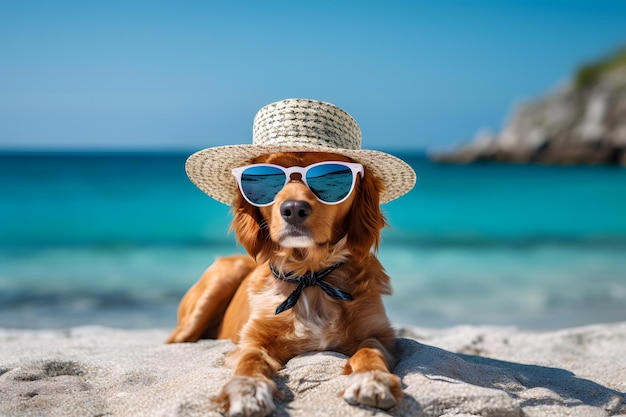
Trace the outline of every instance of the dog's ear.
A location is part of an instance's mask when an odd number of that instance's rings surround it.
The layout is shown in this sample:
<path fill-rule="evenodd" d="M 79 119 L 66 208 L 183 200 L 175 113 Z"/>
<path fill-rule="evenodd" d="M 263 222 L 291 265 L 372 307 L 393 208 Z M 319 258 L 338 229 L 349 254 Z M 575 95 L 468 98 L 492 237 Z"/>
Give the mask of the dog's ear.
<path fill-rule="evenodd" d="M 251 205 L 239 194 L 232 209 L 233 217 L 231 228 L 235 233 L 238 240 L 252 257 L 258 259 L 259 256 L 263 257 L 263 253 L 267 251 L 267 247 L 271 245 L 271 240 L 264 220 L 258 208 Z"/>
<path fill-rule="evenodd" d="M 353 201 L 351 209 L 345 220 L 347 235 L 348 248 L 357 259 L 365 259 L 373 247 L 376 252 L 378 248 L 380 240 L 380 232 L 387 224 L 380 208 L 380 194 L 383 188 L 382 181 L 373 175 L 371 171 L 366 170 L 364 176 L 358 179 L 358 183 L 354 190 L 358 193 Z"/>

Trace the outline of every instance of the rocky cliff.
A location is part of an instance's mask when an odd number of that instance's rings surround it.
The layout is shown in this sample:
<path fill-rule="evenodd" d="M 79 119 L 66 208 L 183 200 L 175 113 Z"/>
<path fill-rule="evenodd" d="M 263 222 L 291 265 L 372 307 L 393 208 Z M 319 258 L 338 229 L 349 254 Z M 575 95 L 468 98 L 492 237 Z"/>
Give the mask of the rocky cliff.
<path fill-rule="evenodd" d="M 619 164 L 626 167 L 626 48 L 603 60 L 582 67 L 568 84 L 535 101 L 523 105 L 514 111 L 504 129 L 496 134 L 479 133 L 472 142 L 450 153 L 430 155 L 433 160 L 444 162 L 502 161 L 506 162 L 560 164 Z"/>

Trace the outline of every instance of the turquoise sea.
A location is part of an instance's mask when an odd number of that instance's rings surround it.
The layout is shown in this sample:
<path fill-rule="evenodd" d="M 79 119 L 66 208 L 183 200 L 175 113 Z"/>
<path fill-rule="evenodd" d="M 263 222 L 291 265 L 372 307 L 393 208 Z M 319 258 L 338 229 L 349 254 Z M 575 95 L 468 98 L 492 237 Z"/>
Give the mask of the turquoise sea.
<path fill-rule="evenodd" d="M 431 163 L 421 154 L 397 154 L 412 165 L 419 176 L 417 187 L 405 197 L 383 206 L 391 227 L 385 230 L 379 256 L 392 278 L 395 294 L 385 300 L 393 323 L 435 327 L 463 324 L 497 324 L 543 329 L 626 320 L 626 169 L 614 167 L 558 167 L 496 164 L 444 165 Z M 228 207 L 210 199 L 192 185 L 184 173 L 185 154 L 0 154 L 0 327 L 25 328 L 59 328 L 90 323 L 130 328 L 173 327 L 178 300 L 216 256 L 242 251 L 228 232 L 230 217 Z"/>

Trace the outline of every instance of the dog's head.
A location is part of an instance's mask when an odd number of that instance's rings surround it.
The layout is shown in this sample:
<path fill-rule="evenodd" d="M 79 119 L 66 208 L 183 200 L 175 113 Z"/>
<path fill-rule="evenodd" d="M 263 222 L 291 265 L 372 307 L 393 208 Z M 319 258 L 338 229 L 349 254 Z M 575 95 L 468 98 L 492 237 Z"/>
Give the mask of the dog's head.
<path fill-rule="evenodd" d="M 293 259 L 311 263 L 308 268 L 315 269 L 335 248 L 339 242 L 343 242 L 353 257 L 360 260 L 366 258 L 372 248 L 377 249 L 380 238 L 380 232 L 386 223 L 379 206 L 379 197 L 383 183 L 364 167 L 365 171 L 363 176 L 358 175 L 354 189 L 345 201 L 338 204 L 326 204 L 318 200 L 297 174 L 292 175 L 289 181 L 276 196 L 275 200 L 270 206 L 258 207 L 249 204 L 240 193 L 233 207 L 233 218 L 232 227 L 238 239 L 248 252 L 259 261 L 267 261 L 280 254 L 287 255 Z M 289 167 L 297 166 L 304 167 L 323 161 L 332 161 L 355 162 L 348 158 L 337 154 L 313 152 L 283 152 L 264 155 L 249 162 L 254 163 L 266 163 Z"/>

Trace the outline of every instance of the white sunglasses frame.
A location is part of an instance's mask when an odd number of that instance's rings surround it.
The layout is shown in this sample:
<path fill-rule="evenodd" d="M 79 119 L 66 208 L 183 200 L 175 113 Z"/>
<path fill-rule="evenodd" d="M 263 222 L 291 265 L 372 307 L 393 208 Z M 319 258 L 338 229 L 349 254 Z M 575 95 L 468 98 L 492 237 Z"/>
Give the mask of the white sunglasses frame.
<path fill-rule="evenodd" d="M 302 181 L 315 197 L 319 201 L 324 204 L 331 205 L 336 205 L 341 203 L 348 199 L 354 190 L 358 173 L 362 179 L 364 175 L 364 169 L 362 164 L 340 161 L 323 161 L 303 167 L 299 166 L 285 167 L 279 165 L 262 163 L 249 165 L 233 168 L 232 173 L 235 177 L 240 191 L 245 200 L 252 205 L 258 207 L 266 207 L 272 205 L 275 201 L 275 195 L 273 200 L 266 204 L 260 204 L 250 201 L 244 192 L 241 182 L 241 176 L 246 169 L 253 167 L 272 167 L 277 168 L 285 173 L 285 182 L 281 190 L 292 180 L 290 176 L 294 173 L 299 173 Z M 344 198 L 336 202 L 326 202 L 317 197 L 308 184 L 306 180 L 306 171 L 319 165 L 336 164 L 348 167 L 352 172 L 352 183 L 349 191 Z"/>

